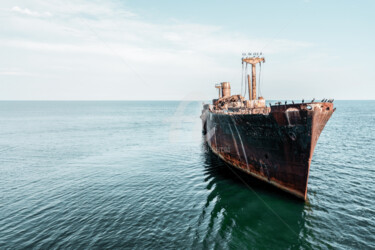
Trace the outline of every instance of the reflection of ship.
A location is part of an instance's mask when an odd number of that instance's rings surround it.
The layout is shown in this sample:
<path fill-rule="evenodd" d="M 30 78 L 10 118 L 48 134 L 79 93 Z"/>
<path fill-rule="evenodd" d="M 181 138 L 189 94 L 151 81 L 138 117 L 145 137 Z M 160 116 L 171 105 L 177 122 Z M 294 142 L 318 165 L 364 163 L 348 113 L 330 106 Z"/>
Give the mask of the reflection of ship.
<path fill-rule="evenodd" d="M 277 192 L 276 188 L 268 185 L 262 185 L 262 182 L 257 180 L 245 173 L 228 166 L 203 145 L 204 179 L 206 183 L 207 195 L 198 220 L 194 227 L 195 233 L 195 238 L 191 248 L 223 248 L 227 249 L 270 248 L 294 249 L 303 247 L 308 248 L 313 248 L 305 238 L 305 212 L 309 205 L 298 202 L 290 197 L 284 195 L 282 191 Z M 269 192 L 276 192 L 278 196 L 286 199 L 277 199 Z M 268 235 L 273 235 L 272 240 Z"/>
<path fill-rule="evenodd" d="M 283 104 L 279 103 L 266 107 L 264 98 L 256 96 L 256 64 L 265 62 L 263 57 L 242 58 L 242 64 L 252 65 L 252 79 L 250 83 L 250 75 L 247 76 L 249 95 L 249 101 L 240 95 L 231 95 L 229 82 L 224 82 L 217 86 L 219 90 L 219 99 L 214 99 L 212 105 L 204 104 L 201 117 L 206 140 L 212 151 L 229 164 L 296 196 L 306 200 L 309 169 L 314 149 L 321 132 L 334 111 L 332 100 L 316 102 Z"/>

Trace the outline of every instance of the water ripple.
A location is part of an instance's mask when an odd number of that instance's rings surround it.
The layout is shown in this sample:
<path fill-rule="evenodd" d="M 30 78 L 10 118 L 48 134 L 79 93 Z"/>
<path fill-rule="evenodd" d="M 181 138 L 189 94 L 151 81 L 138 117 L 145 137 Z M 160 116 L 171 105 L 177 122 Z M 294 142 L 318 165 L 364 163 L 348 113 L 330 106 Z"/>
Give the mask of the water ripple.
<path fill-rule="evenodd" d="M 303 203 L 255 179 L 229 167 L 209 151 L 201 136 L 199 115 L 200 102 L 190 102 L 181 114 L 177 113 L 180 102 L 0 102 L 1 123 L 0 142 L 0 248 L 123 248 L 134 249 L 157 248 L 229 248 L 234 249 L 281 248 L 296 249 L 335 248 L 352 249 L 375 248 L 375 171 L 374 148 L 375 128 L 374 123 L 375 101 L 338 101 L 336 111 L 319 139 L 311 166 L 307 203 Z"/>

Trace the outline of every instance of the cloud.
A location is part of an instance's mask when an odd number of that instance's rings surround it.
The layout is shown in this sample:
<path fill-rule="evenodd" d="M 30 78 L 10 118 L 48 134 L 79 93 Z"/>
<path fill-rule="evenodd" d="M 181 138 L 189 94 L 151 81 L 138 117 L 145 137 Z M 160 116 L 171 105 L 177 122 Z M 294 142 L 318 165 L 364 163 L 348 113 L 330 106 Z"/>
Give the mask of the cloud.
<path fill-rule="evenodd" d="M 0 76 L 28 76 L 32 75 L 31 73 L 23 71 L 19 69 L 13 68 L 2 68 L 4 69 L 0 69 Z"/>
<path fill-rule="evenodd" d="M 65 50 L 86 53 L 103 54 L 103 46 L 108 50 L 123 51 L 127 54 L 129 49 L 143 54 L 139 55 L 149 57 L 153 54 L 165 53 L 166 55 L 163 59 L 168 58 L 175 59 L 168 54 L 195 54 L 203 57 L 212 56 L 236 55 L 240 56 L 242 52 L 262 50 L 266 53 L 279 53 L 295 51 L 313 46 L 313 44 L 307 42 L 284 39 L 269 40 L 265 37 L 234 33 L 219 26 L 187 22 L 180 20 L 171 19 L 167 25 L 144 20 L 134 12 L 116 1 L 102 3 L 82 1 L 67 2 L 53 1 L 34 1 L 35 8 L 49 10 L 48 12 L 41 12 L 33 11 L 27 8 L 13 7 L 12 11 L 28 16 L 38 17 L 51 16 L 48 20 L 38 19 L 32 20 L 19 16 L 11 28 L 20 34 L 25 33 L 20 37 L 28 37 L 23 40 L 11 38 L 8 43 L 26 49 L 36 49 L 61 51 Z M 53 18 L 49 11 L 54 13 Z"/>
<path fill-rule="evenodd" d="M 46 12 L 40 13 L 36 11 L 32 11 L 27 8 L 21 8 L 17 6 L 14 6 L 11 10 L 11 11 L 22 14 L 34 17 L 50 17 L 53 15 L 49 12 Z"/>
<path fill-rule="evenodd" d="M 109 10 L 102 9 L 105 17 L 98 15 L 97 19 L 86 19 L 86 16 L 73 19 L 63 20 L 56 19 L 42 22 L 38 21 L 34 26 L 30 20 L 17 20 L 19 26 L 14 28 L 25 32 L 24 27 L 29 26 L 27 32 L 33 36 L 27 39 L 0 39 L 2 46 L 18 47 L 22 49 L 50 51 L 115 55 L 123 55 L 135 61 L 164 62 L 175 63 L 179 56 L 193 55 L 202 59 L 207 57 L 232 55 L 240 56 L 242 52 L 261 50 L 266 53 L 280 53 L 294 51 L 311 47 L 313 43 L 283 39 L 270 40 L 263 38 L 258 38 L 235 34 L 224 30 L 220 27 L 209 25 L 176 22 L 172 22 L 167 25 L 151 23 L 138 19 L 126 18 L 114 15 L 110 19 L 107 15 Z M 84 10 L 82 6 L 72 11 Z M 69 7 L 64 14 L 71 13 Z M 42 28 L 43 32 L 39 32 Z"/>
<path fill-rule="evenodd" d="M 17 76 L 31 72 L 37 76 L 28 82 L 34 86 L 57 86 L 59 83 L 67 88 L 57 92 L 52 89 L 48 98 L 69 99 L 72 92 L 70 89 L 76 89 L 77 96 L 100 96 L 104 92 L 116 99 L 150 99 L 179 99 L 192 90 L 199 90 L 209 95 L 217 93 L 210 83 L 226 79 L 240 82 L 240 57 L 242 52 L 261 51 L 273 55 L 304 50 L 315 45 L 309 42 L 284 39 L 272 39 L 259 35 L 239 34 L 224 27 L 172 19 L 167 22 L 148 21 L 118 1 L 113 2 L 71 1 L 65 2 L 32 0 L 32 7 L 25 5 L 21 7 L 15 6 L 11 9 L 14 14 L 8 12 L 9 27 L 1 27 L 0 50 L 4 58 L 11 58 L 12 66 L 19 67 L 18 71 L 9 69 L 0 71 L 0 75 Z M 153 95 L 146 96 L 142 82 L 151 82 L 149 90 Z M 122 86 L 132 83 L 131 91 L 123 91 Z M 81 82 L 91 82 L 88 87 L 77 90 L 78 86 L 83 86 Z M 143 93 L 135 97 L 131 93 Z M 44 99 L 42 95 L 36 99 Z M 4 66 L 9 64 L 4 61 Z"/>

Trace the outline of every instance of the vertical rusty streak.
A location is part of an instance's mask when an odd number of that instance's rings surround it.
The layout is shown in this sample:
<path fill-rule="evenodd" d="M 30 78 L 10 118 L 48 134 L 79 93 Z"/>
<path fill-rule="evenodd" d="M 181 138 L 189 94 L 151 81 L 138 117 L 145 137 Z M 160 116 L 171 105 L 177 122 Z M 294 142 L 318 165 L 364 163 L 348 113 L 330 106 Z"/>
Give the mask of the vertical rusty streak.
<path fill-rule="evenodd" d="M 244 155 L 246 163 L 246 167 L 248 171 L 249 170 L 249 166 L 247 158 L 247 156 L 244 146 L 241 136 L 237 128 L 235 121 L 234 122 L 233 117 L 231 117 L 231 119 L 237 132 L 241 145 Z"/>
<path fill-rule="evenodd" d="M 234 136 L 233 130 L 232 129 L 230 123 L 228 123 L 231 133 L 231 134 L 233 141 L 234 146 L 237 153 L 237 155 L 240 159 L 241 156 L 239 152 L 238 145 L 237 147 L 237 142 Z"/>

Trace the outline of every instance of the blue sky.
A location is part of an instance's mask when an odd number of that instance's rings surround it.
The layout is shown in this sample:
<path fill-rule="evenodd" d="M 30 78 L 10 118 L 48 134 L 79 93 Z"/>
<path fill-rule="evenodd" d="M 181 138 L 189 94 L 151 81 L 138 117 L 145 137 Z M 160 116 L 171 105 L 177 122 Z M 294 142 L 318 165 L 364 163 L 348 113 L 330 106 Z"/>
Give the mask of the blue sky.
<path fill-rule="evenodd" d="M 210 99 L 216 95 L 214 84 L 223 81 L 231 81 L 233 93 L 239 93 L 241 88 L 241 67 L 240 58 L 242 52 L 261 51 L 265 52 L 266 62 L 262 68 L 261 89 L 262 95 L 267 99 L 333 98 L 338 99 L 375 99 L 374 40 L 375 12 L 375 1 L 316 1 L 312 0 L 280 1 L 84 1 L 45 1 L 37 0 L 19 1 L 2 1 L 0 9 L 0 100 L 155 100 Z"/>

